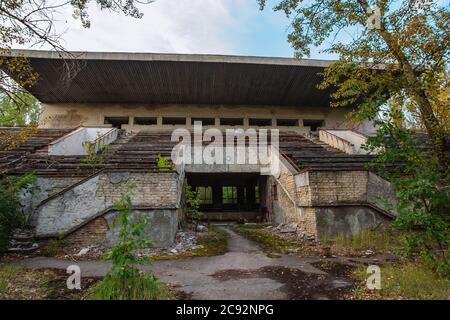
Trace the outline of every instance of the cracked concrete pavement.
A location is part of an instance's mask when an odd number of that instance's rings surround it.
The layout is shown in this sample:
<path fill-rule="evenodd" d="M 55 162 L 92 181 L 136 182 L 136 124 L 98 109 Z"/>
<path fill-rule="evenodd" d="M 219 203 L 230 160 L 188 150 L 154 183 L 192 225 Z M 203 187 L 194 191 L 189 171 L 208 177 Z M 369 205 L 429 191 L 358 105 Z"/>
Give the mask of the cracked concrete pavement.
<path fill-rule="evenodd" d="M 257 244 L 237 234 L 229 228 L 223 227 L 229 236 L 228 245 L 228 252 L 224 255 L 208 257 L 197 257 L 175 260 L 156 261 L 150 266 L 143 266 L 143 269 L 151 268 L 161 281 L 172 285 L 192 299 L 234 299 L 238 300 L 243 299 L 291 299 L 287 288 L 286 273 L 293 271 L 297 274 L 311 276 L 309 290 L 313 290 L 316 277 L 328 279 L 326 285 L 333 289 L 352 285 L 344 279 L 337 277 L 331 277 L 325 272 L 317 268 L 313 264 L 325 260 L 319 257 L 301 257 L 293 255 L 282 255 L 278 258 L 270 258 L 263 252 Z M 109 271 L 111 264 L 105 261 L 71 261 L 40 257 L 23 260 L 19 262 L 23 267 L 34 268 L 48 268 L 65 269 L 70 265 L 75 264 L 79 266 L 84 277 L 102 277 Z M 273 276 L 267 276 L 268 272 L 261 272 L 261 270 L 269 270 L 279 270 L 284 276 L 284 281 Z M 221 279 L 220 274 L 234 274 Z M 316 297 L 326 299 L 327 295 L 321 294 Z"/>

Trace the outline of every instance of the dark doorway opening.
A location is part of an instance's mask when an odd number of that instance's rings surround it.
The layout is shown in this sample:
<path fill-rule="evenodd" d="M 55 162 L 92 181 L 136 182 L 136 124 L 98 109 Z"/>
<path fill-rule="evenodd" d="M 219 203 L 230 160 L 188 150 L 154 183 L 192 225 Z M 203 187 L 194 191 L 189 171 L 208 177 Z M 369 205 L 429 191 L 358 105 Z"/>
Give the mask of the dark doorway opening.
<path fill-rule="evenodd" d="M 129 117 L 104 117 L 104 124 L 109 124 L 113 127 L 121 129 L 122 127 L 122 125 L 126 125 L 129 124 Z"/>
<path fill-rule="evenodd" d="M 244 219 L 248 221 L 263 221 L 265 218 L 262 213 L 263 211 L 261 202 L 263 186 L 267 178 L 253 173 L 189 173 L 186 175 L 188 184 L 197 191 L 198 198 L 200 199 L 201 205 L 200 209 L 203 211 L 207 220 L 237 220 Z"/>
<path fill-rule="evenodd" d="M 324 120 L 320 120 L 304 119 L 303 122 L 303 126 L 306 127 L 310 127 L 310 131 L 316 132 L 318 129 L 319 128 L 324 126 Z"/>

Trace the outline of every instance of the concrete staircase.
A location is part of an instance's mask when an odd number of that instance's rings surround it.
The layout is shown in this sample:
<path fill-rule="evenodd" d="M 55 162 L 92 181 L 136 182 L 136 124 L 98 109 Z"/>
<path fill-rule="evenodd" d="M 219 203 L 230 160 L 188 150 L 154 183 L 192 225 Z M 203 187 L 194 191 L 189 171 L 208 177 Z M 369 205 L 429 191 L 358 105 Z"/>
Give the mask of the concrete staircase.
<path fill-rule="evenodd" d="M 36 250 L 40 247 L 36 241 L 35 243 L 35 235 L 32 230 L 24 229 L 17 229 L 13 232 L 8 249 L 8 252 L 12 253 L 23 254 L 28 254 Z"/>

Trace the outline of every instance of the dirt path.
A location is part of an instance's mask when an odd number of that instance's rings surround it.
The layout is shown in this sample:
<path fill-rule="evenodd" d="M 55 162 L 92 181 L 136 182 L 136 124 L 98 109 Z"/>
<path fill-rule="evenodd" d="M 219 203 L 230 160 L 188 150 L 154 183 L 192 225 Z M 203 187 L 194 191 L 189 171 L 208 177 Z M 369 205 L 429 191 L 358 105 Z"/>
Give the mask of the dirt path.
<path fill-rule="evenodd" d="M 343 265 L 336 259 L 324 259 L 317 257 L 300 257 L 292 255 L 282 255 L 278 258 L 270 258 L 262 252 L 257 244 L 246 239 L 225 227 L 224 229 L 229 235 L 228 252 L 223 255 L 211 257 L 199 257 L 176 260 L 157 261 L 153 263 L 152 268 L 162 281 L 174 285 L 188 297 L 192 299 L 329 299 L 339 298 L 352 284 L 347 272 L 350 267 Z M 100 277 L 105 275 L 111 266 L 108 262 L 100 261 L 80 261 L 76 262 L 39 257 L 24 260 L 20 262 L 21 266 L 32 268 L 49 268 L 66 269 L 68 265 L 76 264 L 81 268 L 82 276 L 91 277 Z M 319 269 L 325 262 L 329 273 Z"/>

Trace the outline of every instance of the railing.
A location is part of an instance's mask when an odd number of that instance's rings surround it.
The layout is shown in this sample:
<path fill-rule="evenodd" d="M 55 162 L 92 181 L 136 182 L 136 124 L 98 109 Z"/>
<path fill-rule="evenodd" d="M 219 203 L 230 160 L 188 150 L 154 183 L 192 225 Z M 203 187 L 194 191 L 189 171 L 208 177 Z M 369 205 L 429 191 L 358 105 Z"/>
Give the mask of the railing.
<path fill-rule="evenodd" d="M 326 143 L 331 146 L 348 154 L 353 154 L 357 153 L 354 144 L 353 144 L 346 140 L 326 130 L 319 130 L 319 140 Z"/>
<path fill-rule="evenodd" d="M 102 146 L 109 144 L 117 139 L 119 130 L 116 128 L 112 128 L 111 130 L 102 135 L 97 138 L 92 142 L 91 143 L 93 147 L 93 152 L 97 153 L 104 147 Z"/>

